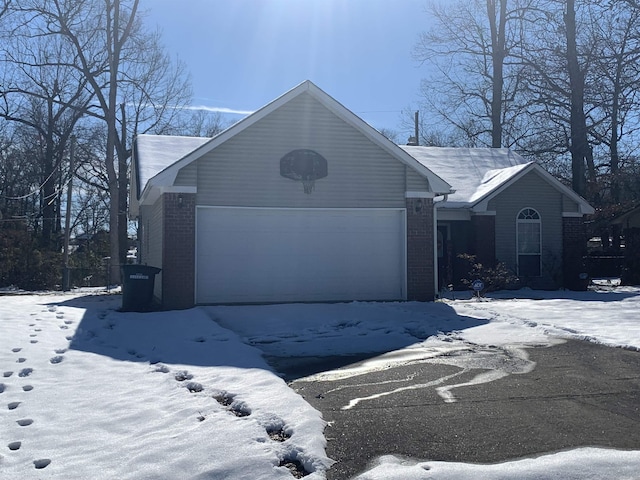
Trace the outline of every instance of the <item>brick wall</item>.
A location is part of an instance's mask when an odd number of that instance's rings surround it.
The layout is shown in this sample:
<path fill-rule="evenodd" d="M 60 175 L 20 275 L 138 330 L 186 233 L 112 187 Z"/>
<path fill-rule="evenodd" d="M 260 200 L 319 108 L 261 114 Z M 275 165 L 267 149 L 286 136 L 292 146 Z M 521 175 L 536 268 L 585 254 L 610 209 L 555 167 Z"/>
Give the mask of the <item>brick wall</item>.
<path fill-rule="evenodd" d="M 434 230 L 433 203 L 432 199 L 422 198 L 406 198 L 407 218 L 407 299 L 415 301 L 433 301 L 435 288 L 434 271 Z"/>
<path fill-rule="evenodd" d="M 195 271 L 195 194 L 175 193 L 165 193 L 163 197 L 164 227 L 163 237 L 164 236 L 162 256 L 162 307 L 166 310 L 190 308 L 194 305 Z"/>
<path fill-rule="evenodd" d="M 585 290 L 589 281 L 580 278 L 581 274 L 586 272 L 584 261 L 586 253 L 586 233 L 583 217 L 563 217 L 563 287 L 575 290 Z"/>

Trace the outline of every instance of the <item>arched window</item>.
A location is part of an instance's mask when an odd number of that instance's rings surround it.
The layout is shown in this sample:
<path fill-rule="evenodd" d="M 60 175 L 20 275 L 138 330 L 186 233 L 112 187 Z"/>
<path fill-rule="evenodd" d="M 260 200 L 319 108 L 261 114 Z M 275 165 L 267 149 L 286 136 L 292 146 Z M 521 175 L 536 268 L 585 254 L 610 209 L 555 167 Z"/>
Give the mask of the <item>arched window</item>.
<path fill-rule="evenodd" d="M 541 275 L 541 255 L 542 247 L 541 224 L 541 218 L 539 214 L 535 209 L 529 208 L 524 208 L 519 213 L 517 217 L 516 233 L 517 251 L 517 261 L 518 275 L 533 277 Z"/>

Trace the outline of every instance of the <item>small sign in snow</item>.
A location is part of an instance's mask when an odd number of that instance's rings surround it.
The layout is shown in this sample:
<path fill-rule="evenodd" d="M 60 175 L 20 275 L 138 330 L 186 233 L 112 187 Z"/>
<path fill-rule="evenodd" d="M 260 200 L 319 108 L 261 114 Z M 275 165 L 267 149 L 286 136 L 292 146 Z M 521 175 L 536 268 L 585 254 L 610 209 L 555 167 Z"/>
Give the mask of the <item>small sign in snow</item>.
<path fill-rule="evenodd" d="M 471 286 L 474 291 L 479 292 L 484 289 L 484 282 L 481 280 L 478 279 L 473 281 Z"/>

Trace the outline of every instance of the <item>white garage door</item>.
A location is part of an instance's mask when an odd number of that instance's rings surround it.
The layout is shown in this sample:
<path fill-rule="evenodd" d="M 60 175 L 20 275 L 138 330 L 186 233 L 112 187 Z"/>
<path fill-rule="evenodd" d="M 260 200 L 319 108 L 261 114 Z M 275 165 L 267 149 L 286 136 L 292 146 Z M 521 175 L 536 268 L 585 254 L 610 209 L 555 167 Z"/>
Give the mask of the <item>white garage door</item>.
<path fill-rule="evenodd" d="M 406 260 L 406 232 L 404 211 L 398 209 L 275 209 L 198 207 L 197 212 L 196 269 L 196 303 L 240 303 L 359 300 L 396 300 L 405 298 Z"/>

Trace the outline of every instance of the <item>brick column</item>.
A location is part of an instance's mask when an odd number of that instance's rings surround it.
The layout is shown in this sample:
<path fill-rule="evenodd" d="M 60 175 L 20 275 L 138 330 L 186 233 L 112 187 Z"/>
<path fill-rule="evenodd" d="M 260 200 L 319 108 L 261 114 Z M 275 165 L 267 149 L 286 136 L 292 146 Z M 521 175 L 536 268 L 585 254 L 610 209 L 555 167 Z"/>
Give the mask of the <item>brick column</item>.
<path fill-rule="evenodd" d="M 407 220 L 407 299 L 415 301 L 433 301 L 435 296 L 434 261 L 434 223 L 433 200 L 429 198 L 406 198 Z"/>
<path fill-rule="evenodd" d="M 573 290 L 585 290 L 588 285 L 588 279 L 581 279 L 580 275 L 586 272 L 586 267 L 584 262 L 584 258 L 586 254 L 586 233 L 583 217 L 563 217 L 563 287 Z"/>
<path fill-rule="evenodd" d="M 168 310 L 189 308 L 194 305 L 195 273 L 195 194 L 177 193 L 167 193 L 163 195 L 164 231 L 162 259 L 162 308 Z"/>

